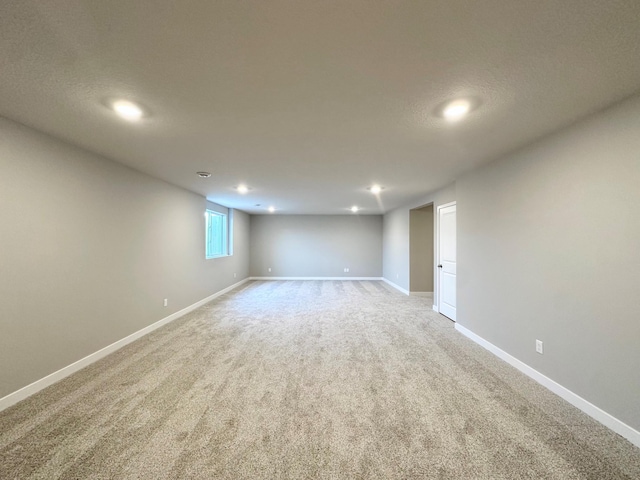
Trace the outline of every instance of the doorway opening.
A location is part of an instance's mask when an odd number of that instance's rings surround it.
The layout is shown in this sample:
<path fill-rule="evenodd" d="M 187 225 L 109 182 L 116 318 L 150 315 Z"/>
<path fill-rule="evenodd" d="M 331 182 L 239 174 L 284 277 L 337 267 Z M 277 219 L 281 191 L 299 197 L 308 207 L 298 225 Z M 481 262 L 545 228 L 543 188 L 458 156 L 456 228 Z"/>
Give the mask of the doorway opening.
<path fill-rule="evenodd" d="M 434 271 L 435 247 L 435 227 L 434 206 L 432 203 L 410 210 L 409 240 L 410 246 L 409 264 L 410 276 L 409 289 L 411 295 L 415 295 L 428 297 L 433 306 L 435 277 Z"/>

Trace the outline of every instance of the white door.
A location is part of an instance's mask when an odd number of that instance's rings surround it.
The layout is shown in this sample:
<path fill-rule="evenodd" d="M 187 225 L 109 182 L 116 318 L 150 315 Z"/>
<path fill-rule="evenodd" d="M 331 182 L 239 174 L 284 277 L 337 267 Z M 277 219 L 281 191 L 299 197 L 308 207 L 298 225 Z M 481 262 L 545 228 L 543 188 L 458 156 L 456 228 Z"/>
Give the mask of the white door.
<path fill-rule="evenodd" d="M 456 203 L 445 205 L 438 207 L 438 262 L 437 266 L 438 270 L 438 308 L 440 313 L 455 321 L 456 319 Z"/>

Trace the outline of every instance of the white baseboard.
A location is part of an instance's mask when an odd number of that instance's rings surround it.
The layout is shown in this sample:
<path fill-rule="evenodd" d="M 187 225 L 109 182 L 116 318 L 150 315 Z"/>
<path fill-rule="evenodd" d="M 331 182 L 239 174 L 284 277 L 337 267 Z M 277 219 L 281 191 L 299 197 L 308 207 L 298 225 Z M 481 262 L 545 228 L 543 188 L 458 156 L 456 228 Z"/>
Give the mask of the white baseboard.
<path fill-rule="evenodd" d="M 497 347 L 456 322 L 455 329 L 534 380 L 582 411 L 602 424 L 625 438 L 638 447 L 640 447 L 640 432 L 574 393 L 506 352 Z"/>
<path fill-rule="evenodd" d="M 51 385 L 95 362 L 136 340 L 169 323 L 187 314 L 214 299 L 249 281 L 248 277 L 195 303 L 121 339 L 83 358 L 20 389 L 1 398 L 0 399 L 0 411 L 5 409 Z"/>
<path fill-rule="evenodd" d="M 434 311 L 439 313 L 439 309 L 437 305 L 433 304 L 435 305 L 432 305 L 432 308 Z"/>
<path fill-rule="evenodd" d="M 423 296 L 421 297 L 428 296 L 432 296 L 433 294 L 433 292 L 423 292 L 411 291 L 410 294 L 412 296 Z"/>
<path fill-rule="evenodd" d="M 356 281 L 377 281 L 384 280 L 380 277 L 250 277 L 249 280 L 261 280 L 290 281 L 292 280 L 297 281 L 320 280 L 333 280 Z"/>
<path fill-rule="evenodd" d="M 383 281 L 401 292 L 406 295 L 410 295 L 410 292 L 387 279 L 383 277 L 382 280 Z"/>

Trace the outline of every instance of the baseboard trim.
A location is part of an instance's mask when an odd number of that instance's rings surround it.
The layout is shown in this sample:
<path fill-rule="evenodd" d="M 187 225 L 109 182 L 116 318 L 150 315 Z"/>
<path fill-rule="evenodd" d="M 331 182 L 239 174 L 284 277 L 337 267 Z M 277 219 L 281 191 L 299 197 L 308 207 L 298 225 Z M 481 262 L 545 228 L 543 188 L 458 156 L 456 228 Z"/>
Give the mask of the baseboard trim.
<path fill-rule="evenodd" d="M 459 332 L 497 356 L 554 393 L 613 431 L 624 437 L 636 446 L 640 448 L 640 432 L 608 413 L 579 396 L 506 352 L 456 322 L 455 327 Z"/>
<path fill-rule="evenodd" d="M 249 277 L 249 280 L 263 280 L 286 281 L 297 281 L 330 280 L 360 281 L 377 281 L 384 280 L 380 277 L 277 277 Z"/>
<path fill-rule="evenodd" d="M 412 296 L 419 296 L 421 297 L 433 295 L 433 292 L 427 292 L 411 291 L 410 294 Z"/>
<path fill-rule="evenodd" d="M 179 318 L 185 315 L 216 298 L 228 292 L 249 281 L 248 277 L 197 302 L 119 340 L 71 364 L 36 381 L 4 397 L 0 398 L 0 411 L 5 409 L 57 382 L 93 363 L 116 351 L 130 343 Z"/>
<path fill-rule="evenodd" d="M 433 304 L 435 305 L 432 305 L 433 312 L 434 311 L 439 313 L 439 309 L 437 305 Z"/>
<path fill-rule="evenodd" d="M 394 283 L 387 279 L 383 277 L 382 280 L 383 281 L 399 291 L 408 296 L 410 295 L 410 292 L 407 290 Z"/>

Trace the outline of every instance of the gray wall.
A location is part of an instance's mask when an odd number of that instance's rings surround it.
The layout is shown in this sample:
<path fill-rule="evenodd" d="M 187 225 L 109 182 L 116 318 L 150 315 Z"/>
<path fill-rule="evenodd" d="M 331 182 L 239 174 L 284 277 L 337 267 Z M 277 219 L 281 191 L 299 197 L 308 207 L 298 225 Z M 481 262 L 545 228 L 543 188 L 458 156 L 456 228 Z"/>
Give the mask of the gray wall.
<path fill-rule="evenodd" d="M 497 162 L 463 177 L 456 183 L 458 233 L 458 322 L 472 331 L 634 428 L 640 430 L 640 206 L 640 98 L 636 97 Z M 545 348 L 544 355 L 535 354 L 535 339 L 543 340 Z"/>
<path fill-rule="evenodd" d="M 433 292 L 434 286 L 434 215 L 433 204 L 425 207 L 414 209 L 410 211 L 410 292 Z"/>
<path fill-rule="evenodd" d="M 382 277 L 382 217 L 377 215 L 253 215 L 251 219 L 251 276 L 304 277 Z M 350 269 L 349 273 L 342 272 L 345 267 Z M 270 266 L 272 271 L 268 272 Z"/>
<path fill-rule="evenodd" d="M 405 206 L 396 209 L 384 215 L 383 224 L 383 277 L 408 291 L 410 287 L 410 210 L 432 203 L 435 212 L 439 206 L 456 200 L 456 187 L 454 183 L 442 189 L 428 194 Z M 434 285 L 434 303 L 437 298 L 437 285 Z"/>
<path fill-rule="evenodd" d="M 235 214 L 235 256 L 205 260 L 204 219 L 206 200 L 202 197 L 157 180 L 4 119 L 0 119 L 0 206 L 0 398 L 27 385 L 248 276 L 249 216 L 241 212 Z M 168 298 L 170 306 L 163 308 L 163 298 Z"/>

